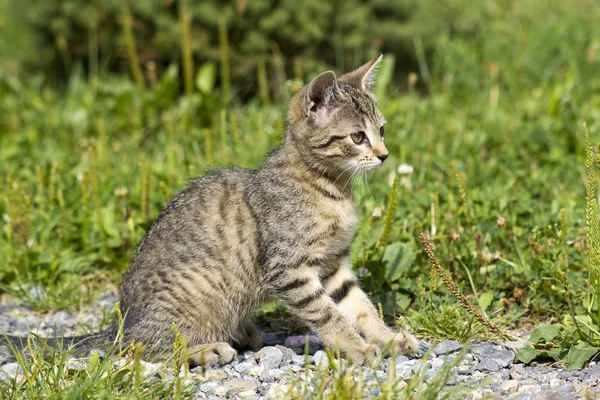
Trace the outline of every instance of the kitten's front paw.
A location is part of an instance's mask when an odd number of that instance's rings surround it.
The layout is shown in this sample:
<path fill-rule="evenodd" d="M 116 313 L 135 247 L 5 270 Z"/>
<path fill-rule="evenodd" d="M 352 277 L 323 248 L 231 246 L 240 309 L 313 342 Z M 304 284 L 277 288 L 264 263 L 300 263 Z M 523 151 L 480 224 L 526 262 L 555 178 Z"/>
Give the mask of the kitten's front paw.
<path fill-rule="evenodd" d="M 406 354 L 411 355 L 416 354 L 419 350 L 419 341 L 411 334 L 407 330 L 401 329 L 400 333 L 395 333 L 390 330 L 389 334 L 383 335 L 378 339 L 373 338 L 372 342 L 382 347 L 385 353 L 389 355 L 395 355 Z"/>
<path fill-rule="evenodd" d="M 416 354 L 419 350 L 419 341 L 410 333 L 403 329 L 395 336 L 393 343 L 395 350 L 403 354 Z"/>
<path fill-rule="evenodd" d="M 366 344 L 358 349 L 353 350 L 346 352 L 347 358 L 353 363 L 357 365 L 362 365 L 366 363 L 370 363 L 378 358 L 382 350 L 378 346 L 371 344 Z"/>

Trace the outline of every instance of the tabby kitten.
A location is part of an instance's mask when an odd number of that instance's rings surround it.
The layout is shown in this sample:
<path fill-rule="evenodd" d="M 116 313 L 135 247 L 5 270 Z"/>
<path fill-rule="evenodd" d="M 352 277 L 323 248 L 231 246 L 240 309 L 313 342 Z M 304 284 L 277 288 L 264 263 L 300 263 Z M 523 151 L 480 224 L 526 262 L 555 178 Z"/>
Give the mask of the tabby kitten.
<path fill-rule="evenodd" d="M 370 91 L 381 56 L 338 79 L 332 71 L 323 72 L 296 94 L 289 107 L 289 125 L 283 145 L 270 154 L 258 170 L 218 170 L 190 182 L 189 187 L 172 199 L 153 224 L 139 245 L 121 287 L 120 306 L 126 313 L 123 330 L 125 344 L 133 340 L 147 344 L 147 357 L 158 359 L 165 357 L 172 351 L 174 322 L 187 342 L 190 363 L 225 364 L 236 358 L 236 348 L 255 348 L 261 346 L 261 338 L 249 317 L 264 301 L 282 299 L 295 315 L 322 338 L 325 344 L 339 347 L 353 362 L 362 363 L 391 342 L 391 352 L 415 352 L 419 344 L 406 330 L 396 334 L 383 324 L 367 296 L 360 288 L 349 264 L 349 249 L 357 220 L 357 213 L 349 182 L 356 172 L 373 170 L 384 162 L 389 155 L 384 143 L 384 119 L 377 108 L 375 98 Z M 88 337 L 81 348 L 96 347 L 113 340 L 119 328 L 115 322 L 109 330 Z"/>

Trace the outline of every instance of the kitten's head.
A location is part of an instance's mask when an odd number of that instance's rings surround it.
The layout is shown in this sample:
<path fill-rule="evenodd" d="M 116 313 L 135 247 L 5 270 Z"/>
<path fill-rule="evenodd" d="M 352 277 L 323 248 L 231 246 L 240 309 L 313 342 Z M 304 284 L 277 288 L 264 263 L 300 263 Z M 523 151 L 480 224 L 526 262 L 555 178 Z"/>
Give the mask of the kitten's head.
<path fill-rule="evenodd" d="M 323 72 L 297 93 L 290 104 L 289 115 L 290 130 L 287 138 L 301 151 L 303 157 L 314 167 L 333 174 L 348 172 L 370 171 L 383 163 L 389 154 L 384 144 L 384 126 L 386 122 L 377 108 L 375 97 L 370 90 L 375 80 L 376 69 L 383 56 L 379 56 L 356 70 L 336 78 L 335 73 L 331 71 Z"/>

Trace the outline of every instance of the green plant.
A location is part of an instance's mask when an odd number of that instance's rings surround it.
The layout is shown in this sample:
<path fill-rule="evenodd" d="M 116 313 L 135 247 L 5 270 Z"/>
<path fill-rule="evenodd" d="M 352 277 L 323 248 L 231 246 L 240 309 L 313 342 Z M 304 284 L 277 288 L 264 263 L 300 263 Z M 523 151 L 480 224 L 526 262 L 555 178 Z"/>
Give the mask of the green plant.
<path fill-rule="evenodd" d="M 589 261 L 587 280 L 584 284 L 584 296 L 578 296 L 569 285 L 566 273 L 562 275 L 565 296 L 571 312 L 564 316 L 562 323 L 538 327 L 531 335 L 529 340 L 535 346 L 529 346 L 522 349 L 518 356 L 519 360 L 528 363 L 535 359 L 552 359 L 556 361 L 566 362 L 568 371 L 581 368 L 588 362 L 600 356 L 600 282 L 599 277 L 600 269 L 599 258 L 600 252 L 598 202 L 596 194 L 595 160 L 598 150 L 592 145 L 586 123 L 584 127 L 584 132 L 586 160 L 585 164 L 587 173 L 586 186 L 586 208 L 587 246 Z M 575 296 L 581 297 L 582 306 L 573 307 L 571 298 Z"/>
<path fill-rule="evenodd" d="M 94 352 L 88 357 L 84 359 L 75 358 L 71 349 L 59 341 L 56 348 L 51 348 L 42 341 L 38 342 L 30 340 L 28 350 L 31 359 L 25 359 L 21 353 L 13 348 L 19 366 L 16 376 L 11 378 L 4 377 L 0 383 L 0 396 L 5 399 L 59 398 L 78 399 L 102 399 L 106 398 L 125 399 L 161 399 L 168 397 L 183 399 L 192 397 L 191 382 L 182 383 L 179 377 L 170 380 L 166 378 L 169 372 L 170 359 L 161 364 L 148 364 L 142 361 L 143 349 L 139 344 L 128 346 L 119 353 L 102 355 L 98 352 Z"/>
<path fill-rule="evenodd" d="M 408 379 L 396 376 L 395 365 L 392 361 L 387 374 L 384 379 L 375 377 L 367 378 L 360 367 L 344 365 L 332 351 L 328 351 L 326 359 L 319 365 L 313 366 L 305 364 L 306 374 L 304 379 L 295 379 L 288 388 L 280 391 L 284 398 L 293 399 L 313 398 L 318 399 L 361 399 L 373 397 L 383 399 L 398 399 L 403 400 L 426 399 L 464 399 L 467 394 L 477 389 L 481 383 L 467 382 L 449 387 L 447 383 L 451 376 L 451 370 L 460 363 L 464 354 L 460 354 L 447 362 L 439 369 L 435 375 L 428 377 L 426 373 L 428 369 L 428 354 L 424 358 Z M 374 363 L 374 367 L 382 361 L 378 360 Z"/>

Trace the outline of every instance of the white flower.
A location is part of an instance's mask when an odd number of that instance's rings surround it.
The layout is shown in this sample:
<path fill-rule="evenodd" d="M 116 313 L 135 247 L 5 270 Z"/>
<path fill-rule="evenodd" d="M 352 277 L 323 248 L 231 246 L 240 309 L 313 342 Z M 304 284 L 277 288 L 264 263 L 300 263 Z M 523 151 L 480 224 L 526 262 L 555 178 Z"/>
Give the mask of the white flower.
<path fill-rule="evenodd" d="M 380 207 L 375 207 L 374 211 L 373 209 L 372 217 L 381 217 L 383 212 L 382 208 Z"/>
<path fill-rule="evenodd" d="M 414 169 L 414 168 L 412 165 L 408 164 L 402 164 L 398 166 L 397 170 L 398 174 L 403 175 L 410 175 L 413 173 Z"/>

